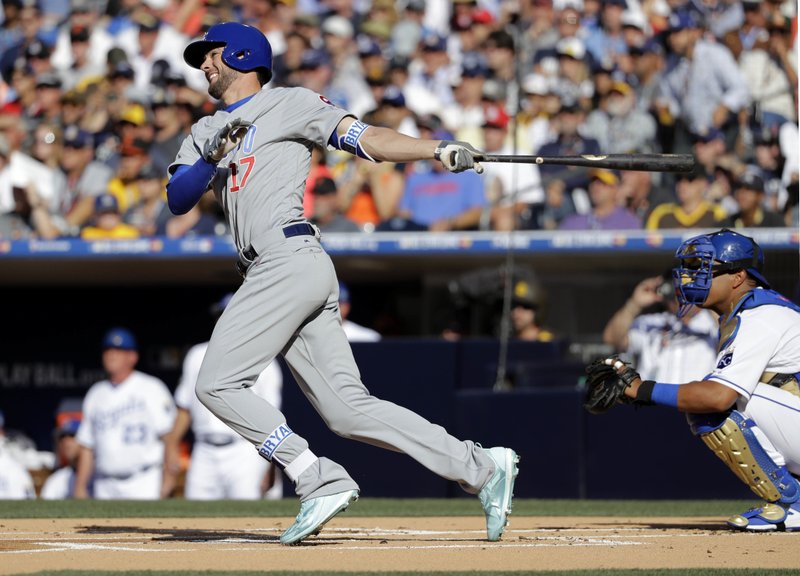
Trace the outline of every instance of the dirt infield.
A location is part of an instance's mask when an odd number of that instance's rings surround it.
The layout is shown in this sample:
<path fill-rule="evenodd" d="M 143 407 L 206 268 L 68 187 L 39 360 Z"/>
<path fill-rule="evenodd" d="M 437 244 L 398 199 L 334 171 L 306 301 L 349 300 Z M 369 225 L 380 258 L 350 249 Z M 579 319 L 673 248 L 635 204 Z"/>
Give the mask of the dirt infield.
<path fill-rule="evenodd" d="M 389 571 L 394 570 L 520 570 L 628 568 L 797 568 L 797 535 L 782 533 L 757 534 L 737 533 L 720 529 L 720 518 L 618 518 L 512 517 L 512 523 L 501 543 L 484 542 L 484 528 L 480 518 L 348 518 L 344 516 L 334 519 L 320 535 L 299 546 L 283 547 L 277 541 L 278 535 L 291 522 L 289 518 L 100 519 L 0 520 L 0 574 L 14 574 L 44 570 L 299 570 Z"/>

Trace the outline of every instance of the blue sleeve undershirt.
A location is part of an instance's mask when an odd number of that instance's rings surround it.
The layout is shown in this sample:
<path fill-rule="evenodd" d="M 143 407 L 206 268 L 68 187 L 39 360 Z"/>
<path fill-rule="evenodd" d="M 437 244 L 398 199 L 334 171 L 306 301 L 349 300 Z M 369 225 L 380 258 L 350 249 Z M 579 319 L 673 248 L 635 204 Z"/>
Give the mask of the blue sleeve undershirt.
<path fill-rule="evenodd" d="M 216 165 L 206 162 L 203 158 L 199 158 L 192 166 L 184 165 L 178 166 L 166 185 L 168 205 L 171 212 L 176 215 L 185 214 L 196 204 L 208 188 L 208 186 L 216 171 Z"/>

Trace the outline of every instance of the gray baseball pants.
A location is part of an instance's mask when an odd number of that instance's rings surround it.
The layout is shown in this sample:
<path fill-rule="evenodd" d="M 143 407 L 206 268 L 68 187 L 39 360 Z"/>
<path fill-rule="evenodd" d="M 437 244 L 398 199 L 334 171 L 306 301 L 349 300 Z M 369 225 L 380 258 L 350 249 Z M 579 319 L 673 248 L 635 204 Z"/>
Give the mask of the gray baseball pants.
<path fill-rule="evenodd" d="M 263 370 L 278 354 L 282 354 L 303 392 L 330 429 L 341 436 L 407 454 L 441 477 L 458 482 L 466 492 L 477 493 L 493 473 L 494 463 L 474 442 L 457 440 L 440 426 L 433 424 L 410 410 L 372 396 L 363 384 L 349 344 L 342 328 L 338 308 L 338 284 L 333 263 L 314 236 L 277 237 L 273 234 L 269 242 L 253 243 L 259 255 L 216 325 L 198 378 L 196 393 L 201 402 L 235 431 L 258 447 L 287 420 L 281 412 L 249 389 Z M 295 489 L 301 501 L 359 488 L 342 466 L 321 456 L 295 479 Z M 285 468 L 308 449 L 308 442 L 297 434 L 290 434 L 271 456 Z"/>

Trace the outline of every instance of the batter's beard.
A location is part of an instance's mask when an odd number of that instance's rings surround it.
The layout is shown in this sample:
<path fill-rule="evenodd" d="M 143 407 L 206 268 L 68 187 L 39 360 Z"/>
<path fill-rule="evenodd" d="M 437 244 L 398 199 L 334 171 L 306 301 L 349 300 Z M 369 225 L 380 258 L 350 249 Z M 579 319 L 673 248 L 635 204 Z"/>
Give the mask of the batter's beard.
<path fill-rule="evenodd" d="M 233 70 L 224 68 L 219 71 L 219 75 L 215 82 L 209 85 L 208 91 L 209 95 L 216 99 L 220 99 L 230 86 L 236 77 L 236 72 Z"/>

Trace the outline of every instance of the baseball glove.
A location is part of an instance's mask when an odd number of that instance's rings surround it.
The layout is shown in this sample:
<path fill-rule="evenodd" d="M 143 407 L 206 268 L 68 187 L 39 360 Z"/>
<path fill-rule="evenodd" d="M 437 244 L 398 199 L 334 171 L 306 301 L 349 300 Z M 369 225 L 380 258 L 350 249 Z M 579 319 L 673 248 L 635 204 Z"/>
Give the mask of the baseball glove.
<path fill-rule="evenodd" d="M 608 358 L 603 358 L 596 360 L 586 367 L 587 376 L 584 409 L 593 414 L 603 414 L 619 403 L 632 403 L 633 401 L 624 395 L 624 391 L 639 375 L 629 364 L 624 362 L 615 355 Z"/>
<path fill-rule="evenodd" d="M 238 145 L 249 129 L 251 123 L 237 118 L 227 123 L 215 136 L 207 142 L 204 157 L 207 162 L 216 164 Z"/>

